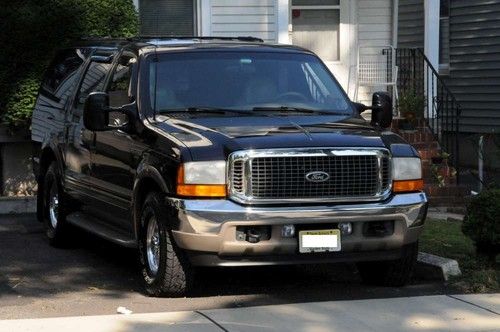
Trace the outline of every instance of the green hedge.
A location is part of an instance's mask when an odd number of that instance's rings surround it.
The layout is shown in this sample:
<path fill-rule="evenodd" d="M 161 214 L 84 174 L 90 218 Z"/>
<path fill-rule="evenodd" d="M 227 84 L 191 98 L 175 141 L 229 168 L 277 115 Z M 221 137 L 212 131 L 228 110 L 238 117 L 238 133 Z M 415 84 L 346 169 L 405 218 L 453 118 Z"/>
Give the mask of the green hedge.
<path fill-rule="evenodd" d="M 463 233 L 473 240 L 475 244 L 479 254 L 483 254 L 488 256 L 494 261 L 495 257 L 500 251 L 500 189 L 491 188 L 483 191 L 478 195 L 473 197 L 467 207 L 467 212 L 465 216 L 462 228 Z"/>
<path fill-rule="evenodd" d="M 136 35 L 138 30 L 138 18 L 132 0 L 17 0 L 3 4 L 0 13 L 0 64 L 0 116 L 2 121 L 13 127 L 24 127 L 29 126 L 32 112 L 41 76 L 57 49 L 62 48 L 83 37 L 128 37 Z"/>

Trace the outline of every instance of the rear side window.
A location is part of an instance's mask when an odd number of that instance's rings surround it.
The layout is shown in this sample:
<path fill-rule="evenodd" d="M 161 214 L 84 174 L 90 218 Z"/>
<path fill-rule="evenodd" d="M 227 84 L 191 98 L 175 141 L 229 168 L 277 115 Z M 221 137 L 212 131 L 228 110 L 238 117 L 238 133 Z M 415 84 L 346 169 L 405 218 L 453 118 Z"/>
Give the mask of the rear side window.
<path fill-rule="evenodd" d="M 84 62 L 86 57 L 85 50 L 77 49 L 70 49 L 58 53 L 46 72 L 41 87 L 43 92 L 47 95 L 58 100 L 65 100 L 71 93 L 71 91 L 75 85 L 78 77 L 78 71 Z"/>

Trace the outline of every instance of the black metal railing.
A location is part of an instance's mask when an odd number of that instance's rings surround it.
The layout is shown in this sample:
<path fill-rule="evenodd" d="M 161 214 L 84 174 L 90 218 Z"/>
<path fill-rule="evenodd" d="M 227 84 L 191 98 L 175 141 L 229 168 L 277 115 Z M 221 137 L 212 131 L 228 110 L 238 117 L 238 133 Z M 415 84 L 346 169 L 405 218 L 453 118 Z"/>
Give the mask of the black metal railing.
<path fill-rule="evenodd" d="M 398 67 L 398 78 L 397 83 L 399 100 L 409 96 L 417 96 L 421 99 L 422 111 L 420 116 L 425 124 L 430 130 L 439 144 L 442 150 L 450 155 L 448 159 L 456 170 L 456 181 L 459 182 L 459 131 L 461 108 L 455 97 L 421 49 L 415 49 L 397 48 L 396 53 L 395 60 Z M 394 58 L 389 54 L 391 50 L 387 50 L 389 62 Z"/>

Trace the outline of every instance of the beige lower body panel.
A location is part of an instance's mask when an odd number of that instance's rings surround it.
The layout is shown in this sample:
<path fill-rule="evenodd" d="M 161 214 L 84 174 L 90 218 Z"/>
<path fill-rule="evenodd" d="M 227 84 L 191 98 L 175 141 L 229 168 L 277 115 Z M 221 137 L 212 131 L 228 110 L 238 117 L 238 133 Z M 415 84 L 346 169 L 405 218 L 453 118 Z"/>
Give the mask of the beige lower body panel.
<path fill-rule="evenodd" d="M 321 229 L 323 224 L 329 224 L 341 222 L 351 222 L 353 226 L 353 234 L 341 236 L 341 252 L 380 251 L 398 249 L 405 245 L 417 241 L 423 227 L 421 225 L 427 209 L 427 201 L 424 193 L 399 194 L 382 203 L 321 206 L 269 207 L 245 207 L 228 200 L 184 200 L 170 199 L 169 204 L 178 210 L 179 228 L 173 232 L 177 245 L 185 250 L 214 254 L 220 256 L 237 257 L 275 255 L 289 255 L 298 253 L 298 238 L 282 238 L 281 233 L 282 226 L 290 224 L 298 225 L 315 224 Z M 271 239 L 253 243 L 235 239 L 237 226 L 271 226 Z M 364 237 L 361 230 L 365 221 L 394 220 L 394 234 L 382 237 Z"/>

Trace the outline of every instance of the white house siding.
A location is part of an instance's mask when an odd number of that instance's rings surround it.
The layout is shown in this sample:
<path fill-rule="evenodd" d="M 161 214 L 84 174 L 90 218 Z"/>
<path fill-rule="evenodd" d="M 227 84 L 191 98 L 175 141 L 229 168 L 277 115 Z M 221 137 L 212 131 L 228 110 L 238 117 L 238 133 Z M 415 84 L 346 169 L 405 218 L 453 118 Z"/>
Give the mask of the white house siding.
<path fill-rule="evenodd" d="M 357 0 L 358 45 L 362 47 L 366 46 L 370 46 L 370 48 L 363 49 L 361 54 L 370 55 L 370 60 L 383 61 L 386 59 L 379 54 L 382 47 L 389 45 L 393 45 L 393 0 Z M 371 102 L 371 96 L 373 92 L 387 89 L 384 87 L 378 87 L 368 88 L 364 87 L 360 89 L 358 99 L 366 103 Z"/>
<path fill-rule="evenodd" d="M 216 36 L 251 36 L 258 37 L 270 42 L 276 42 L 278 34 L 277 31 L 277 4 L 275 0 L 211 0 L 209 10 L 210 30 L 208 34 Z"/>
<path fill-rule="evenodd" d="M 393 0 L 358 0 L 358 38 L 360 45 L 365 45 L 384 46 L 392 44 L 392 22 Z"/>

